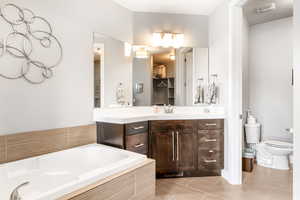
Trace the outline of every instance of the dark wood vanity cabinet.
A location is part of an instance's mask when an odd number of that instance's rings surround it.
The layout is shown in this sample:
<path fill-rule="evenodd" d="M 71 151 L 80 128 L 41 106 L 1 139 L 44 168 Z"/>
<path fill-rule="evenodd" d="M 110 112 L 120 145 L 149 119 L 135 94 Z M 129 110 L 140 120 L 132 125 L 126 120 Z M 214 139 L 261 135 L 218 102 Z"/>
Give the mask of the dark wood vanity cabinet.
<path fill-rule="evenodd" d="M 210 120 L 174 120 L 141 122 L 126 124 L 97 123 L 97 137 L 98 143 L 104 144 L 143 154 L 148 156 L 156 160 L 157 177 L 205 176 L 215 176 L 220 175 L 221 171 L 224 167 L 224 120 L 220 119 L 214 119 Z"/>
<path fill-rule="evenodd" d="M 156 160 L 157 174 L 159 177 L 194 176 L 202 176 L 219 175 L 224 166 L 224 143 L 223 130 L 224 124 L 223 120 L 185 120 L 181 121 L 177 120 L 175 121 L 154 121 L 150 122 L 150 156 Z"/>
<path fill-rule="evenodd" d="M 133 152 L 140 153 L 146 155 L 148 155 L 148 121 L 146 122 L 141 122 L 126 124 L 121 124 L 101 123 L 97 123 L 97 143 L 103 144 L 120 148 L 128 150 Z"/>

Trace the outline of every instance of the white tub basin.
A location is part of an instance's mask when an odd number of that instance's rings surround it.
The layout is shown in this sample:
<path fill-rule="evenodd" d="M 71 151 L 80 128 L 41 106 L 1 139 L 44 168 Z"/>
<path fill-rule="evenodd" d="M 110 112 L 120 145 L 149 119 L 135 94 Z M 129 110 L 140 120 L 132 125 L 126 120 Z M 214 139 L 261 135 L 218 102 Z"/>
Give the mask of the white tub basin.
<path fill-rule="evenodd" d="M 10 194 L 14 188 L 24 182 L 28 181 L 31 183 L 19 190 L 23 200 L 50 200 L 55 199 L 107 177 L 135 166 L 136 165 L 143 162 L 147 159 L 146 156 L 98 144 L 93 144 L 84 146 L 36 157 L 0 165 L 0 200 L 9 200 Z"/>

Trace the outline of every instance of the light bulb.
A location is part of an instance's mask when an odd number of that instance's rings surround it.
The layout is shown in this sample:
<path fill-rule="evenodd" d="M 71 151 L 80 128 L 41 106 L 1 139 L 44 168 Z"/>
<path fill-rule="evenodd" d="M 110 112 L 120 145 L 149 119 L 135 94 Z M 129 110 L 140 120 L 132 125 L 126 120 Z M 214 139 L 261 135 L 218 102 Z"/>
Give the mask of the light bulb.
<path fill-rule="evenodd" d="M 173 39 L 173 45 L 171 45 L 175 48 L 179 48 L 183 46 L 184 42 L 184 34 L 174 34 Z"/>
<path fill-rule="evenodd" d="M 161 46 L 162 42 L 162 34 L 160 33 L 153 33 L 152 38 L 152 43 L 154 47 L 156 47 Z"/>
<path fill-rule="evenodd" d="M 165 33 L 163 37 L 163 41 L 162 46 L 166 48 L 167 48 L 171 46 L 172 46 L 173 40 L 173 34 L 169 33 Z"/>

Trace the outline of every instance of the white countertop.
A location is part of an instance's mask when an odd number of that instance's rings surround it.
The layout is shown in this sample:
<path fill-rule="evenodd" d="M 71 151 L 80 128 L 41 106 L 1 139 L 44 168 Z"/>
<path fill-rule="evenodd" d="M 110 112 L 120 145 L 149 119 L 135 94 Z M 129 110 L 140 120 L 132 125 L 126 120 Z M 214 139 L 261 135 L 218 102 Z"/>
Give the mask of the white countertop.
<path fill-rule="evenodd" d="M 226 118 L 225 111 L 224 107 L 218 106 L 196 106 L 192 107 L 175 107 L 174 113 L 168 114 L 164 113 L 163 107 L 159 107 L 160 111 L 154 114 L 153 107 L 129 107 L 107 108 L 98 108 L 94 109 L 93 119 L 97 122 L 104 122 L 109 123 L 124 124 L 144 121 L 165 120 L 185 120 L 208 119 L 222 119 Z"/>

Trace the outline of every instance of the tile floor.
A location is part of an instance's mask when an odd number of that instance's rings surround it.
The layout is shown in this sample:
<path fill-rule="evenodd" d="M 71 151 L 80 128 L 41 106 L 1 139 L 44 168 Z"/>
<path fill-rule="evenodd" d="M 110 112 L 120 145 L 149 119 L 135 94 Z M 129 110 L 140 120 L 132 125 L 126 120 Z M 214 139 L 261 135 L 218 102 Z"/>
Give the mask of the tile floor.
<path fill-rule="evenodd" d="M 234 186 L 227 183 L 223 178 L 219 177 L 189 178 L 165 179 L 157 179 L 156 196 L 155 200 L 292 200 L 292 171 L 281 171 L 269 169 L 257 166 L 252 173 L 244 173 L 243 180 L 243 185 L 239 186 Z"/>

